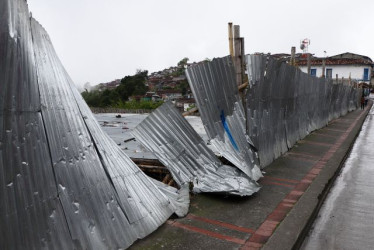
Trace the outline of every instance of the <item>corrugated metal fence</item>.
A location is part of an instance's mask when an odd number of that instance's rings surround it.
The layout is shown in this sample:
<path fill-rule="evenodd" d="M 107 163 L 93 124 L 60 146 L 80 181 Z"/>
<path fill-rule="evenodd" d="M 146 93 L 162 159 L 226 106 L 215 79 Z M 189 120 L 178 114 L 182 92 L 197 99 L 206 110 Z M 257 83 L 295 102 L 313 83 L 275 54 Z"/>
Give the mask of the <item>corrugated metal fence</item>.
<path fill-rule="evenodd" d="M 262 55 L 247 55 L 249 81 L 250 87 L 246 95 L 247 125 L 247 131 L 255 146 L 258 150 L 261 166 L 265 167 L 294 145 L 297 141 L 303 138 L 311 132 L 324 126 L 330 121 L 343 115 L 357 108 L 357 101 L 360 95 L 360 90 L 344 84 L 333 84 L 331 80 L 313 77 L 302 72 L 298 69 L 269 57 Z"/>

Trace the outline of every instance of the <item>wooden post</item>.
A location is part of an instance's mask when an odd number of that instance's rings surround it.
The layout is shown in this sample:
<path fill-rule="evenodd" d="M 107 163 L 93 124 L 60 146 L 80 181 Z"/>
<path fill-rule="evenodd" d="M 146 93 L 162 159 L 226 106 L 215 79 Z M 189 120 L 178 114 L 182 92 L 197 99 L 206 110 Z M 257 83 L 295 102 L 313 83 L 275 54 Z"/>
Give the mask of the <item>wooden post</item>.
<path fill-rule="evenodd" d="M 248 75 L 245 73 L 246 71 L 245 49 L 244 38 L 242 37 L 240 38 L 241 44 L 241 56 L 242 72 L 242 83 L 247 82 L 248 82 Z"/>
<path fill-rule="evenodd" d="M 309 52 L 307 55 L 307 70 L 309 76 L 311 73 L 311 56 Z"/>
<path fill-rule="evenodd" d="M 233 32 L 232 23 L 230 23 L 232 22 L 228 23 L 228 29 L 229 45 L 229 49 L 231 57 L 234 57 L 234 52 L 233 37 Z"/>
<path fill-rule="evenodd" d="M 241 47 L 240 30 L 240 26 L 238 25 L 234 25 L 234 58 L 233 58 L 236 74 L 237 85 L 241 85 L 242 83 L 242 74 L 241 55 Z"/>
<path fill-rule="evenodd" d="M 338 83 L 338 74 L 336 74 L 336 83 Z"/>
<path fill-rule="evenodd" d="M 295 53 L 296 55 L 296 47 L 291 47 L 291 54 L 290 65 L 295 66 L 296 66 Z"/>
<path fill-rule="evenodd" d="M 326 60 L 325 57 L 322 61 L 322 78 L 325 78 L 325 70 L 326 64 Z"/>

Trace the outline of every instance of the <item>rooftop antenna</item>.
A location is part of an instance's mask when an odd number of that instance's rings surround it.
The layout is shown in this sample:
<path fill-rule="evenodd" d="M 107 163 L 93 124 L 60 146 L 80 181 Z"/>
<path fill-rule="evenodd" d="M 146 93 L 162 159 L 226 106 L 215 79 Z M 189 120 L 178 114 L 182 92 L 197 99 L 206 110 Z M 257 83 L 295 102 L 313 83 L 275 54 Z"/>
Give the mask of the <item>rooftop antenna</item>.
<path fill-rule="evenodd" d="M 303 54 L 309 53 L 308 52 L 308 48 L 310 44 L 310 39 L 306 38 L 300 41 L 300 48 L 303 52 Z"/>

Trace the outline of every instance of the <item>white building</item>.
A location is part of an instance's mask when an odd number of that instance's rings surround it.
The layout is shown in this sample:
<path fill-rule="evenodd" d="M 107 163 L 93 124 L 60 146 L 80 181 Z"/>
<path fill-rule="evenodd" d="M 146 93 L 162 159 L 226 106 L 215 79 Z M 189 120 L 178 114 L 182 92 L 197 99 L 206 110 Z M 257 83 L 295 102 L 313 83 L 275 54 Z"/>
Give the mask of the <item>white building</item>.
<path fill-rule="evenodd" d="M 373 61 L 369 57 L 351 53 L 345 53 L 325 58 L 325 74 L 326 78 L 339 79 L 339 82 L 342 78 L 347 80 L 350 78 L 352 81 L 370 83 L 372 77 L 373 67 Z M 311 57 L 311 63 L 310 74 L 317 77 L 321 77 L 323 74 L 322 70 L 323 58 Z M 307 61 L 305 57 L 300 57 L 297 61 L 298 66 L 303 72 L 307 73 Z"/>

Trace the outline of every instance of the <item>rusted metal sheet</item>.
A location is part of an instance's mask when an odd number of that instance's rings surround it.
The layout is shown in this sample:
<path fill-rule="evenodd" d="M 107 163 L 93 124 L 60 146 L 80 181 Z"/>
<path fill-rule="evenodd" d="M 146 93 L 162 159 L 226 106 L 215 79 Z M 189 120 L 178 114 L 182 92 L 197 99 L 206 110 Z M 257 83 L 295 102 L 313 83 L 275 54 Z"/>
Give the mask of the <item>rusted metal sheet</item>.
<path fill-rule="evenodd" d="M 193 182 L 193 192 L 222 192 L 241 196 L 250 195 L 259 190 L 259 185 L 238 169 L 234 167 L 222 164 L 202 139 L 188 122 L 169 101 L 157 109 L 138 125 L 132 132 L 137 139 L 147 148 L 168 168 L 177 184 L 182 186 Z"/>

